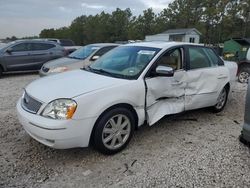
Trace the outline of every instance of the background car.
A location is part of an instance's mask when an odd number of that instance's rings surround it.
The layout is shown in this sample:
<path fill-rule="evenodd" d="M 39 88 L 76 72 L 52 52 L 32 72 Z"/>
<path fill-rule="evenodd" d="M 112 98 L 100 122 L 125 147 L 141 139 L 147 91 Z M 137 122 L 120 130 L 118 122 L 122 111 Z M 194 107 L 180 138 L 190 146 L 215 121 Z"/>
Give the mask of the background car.
<path fill-rule="evenodd" d="M 38 70 L 41 68 L 44 63 L 50 60 L 59 58 L 65 56 L 65 51 L 63 47 L 56 43 L 55 42 L 38 40 L 16 40 L 18 41 L 11 42 L 5 45 L 0 48 L 0 76 L 1 76 L 3 72 L 17 71 Z"/>
<path fill-rule="evenodd" d="M 61 39 L 51 38 L 47 38 L 44 40 L 56 42 L 62 46 L 66 50 L 67 54 L 69 54 L 80 48 L 82 46 L 76 46 L 74 42 L 72 40 L 68 39 Z"/>
<path fill-rule="evenodd" d="M 250 115 L 249 117 L 250 111 L 250 83 L 249 81 L 247 94 L 246 101 L 245 114 L 245 118 L 243 128 L 241 133 L 240 140 L 242 143 L 247 144 L 250 146 Z"/>
<path fill-rule="evenodd" d="M 118 44 L 108 43 L 96 43 L 98 44 L 93 44 L 87 45 L 77 50 L 66 57 L 65 57 L 51 61 L 48 62 L 44 64 L 40 71 L 40 76 L 44 76 L 57 73 L 64 72 L 69 70 L 78 69 L 85 67 L 89 65 L 101 56 L 109 51 L 114 48 L 118 46 Z"/>

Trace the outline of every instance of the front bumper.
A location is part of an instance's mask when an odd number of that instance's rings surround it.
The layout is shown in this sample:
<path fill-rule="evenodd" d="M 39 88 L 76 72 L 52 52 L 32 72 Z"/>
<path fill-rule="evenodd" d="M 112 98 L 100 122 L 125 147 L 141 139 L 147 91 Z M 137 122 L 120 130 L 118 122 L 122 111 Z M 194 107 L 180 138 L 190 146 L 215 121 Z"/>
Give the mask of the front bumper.
<path fill-rule="evenodd" d="M 19 100 L 16 107 L 17 109 L 18 118 L 25 130 L 30 136 L 39 142 L 50 147 L 58 149 L 63 149 L 79 147 L 87 147 L 89 144 L 91 134 L 96 118 L 91 118 L 80 120 L 55 120 L 46 118 L 36 114 L 32 114 L 24 110 L 21 105 L 21 100 Z"/>

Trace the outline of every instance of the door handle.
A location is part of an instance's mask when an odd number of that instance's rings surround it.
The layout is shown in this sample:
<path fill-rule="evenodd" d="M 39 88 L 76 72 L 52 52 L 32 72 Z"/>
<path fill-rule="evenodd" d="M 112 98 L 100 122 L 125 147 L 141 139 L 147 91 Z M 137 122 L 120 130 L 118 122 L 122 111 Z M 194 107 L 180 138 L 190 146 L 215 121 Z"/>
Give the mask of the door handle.
<path fill-rule="evenodd" d="M 170 84 L 174 86 L 180 85 L 184 82 L 178 81 L 180 82 L 174 82 Z"/>
<path fill-rule="evenodd" d="M 227 78 L 227 75 L 222 74 L 217 77 L 218 79 L 222 79 Z"/>

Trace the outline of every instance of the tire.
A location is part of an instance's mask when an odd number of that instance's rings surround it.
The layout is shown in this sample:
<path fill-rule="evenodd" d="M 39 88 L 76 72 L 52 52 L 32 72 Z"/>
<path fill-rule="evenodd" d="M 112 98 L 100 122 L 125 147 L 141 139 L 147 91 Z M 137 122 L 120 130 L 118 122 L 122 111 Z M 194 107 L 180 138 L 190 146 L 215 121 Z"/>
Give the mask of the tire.
<path fill-rule="evenodd" d="M 250 66 L 243 66 L 240 70 L 238 76 L 238 81 L 241 83 L 248 83 L 248 82 L 250 75 Z"/>
<path fill-rule="evenodd" d="M 227 102 L 228 98 L 229 89 L 226 88 L 228 87 L 224 87 L 220 93 L 218 98 L 217 101 L 216 105 L 213 106 L 212 109 L 213 112 L 216 113 L 223 111 L 224 108 Z"/>
<path fill-rule="evenodd" d="M 133 113 L 129 110 L 125 108 L 121 108 L 119 107 L 104 113 L 97 122 L 94 130 L 93 137 L 93 142 L 94 148 L 95 148 L 100 152 L 107 155 L 111 155 L 119 152 L 125 148 L 128 144 L 130 141 L 135 129 L 135 119 Z M 121 128 L 121 126 L 122 125 L 125 127 Z"/>
<path fill-rule="evenodd" d="M 242 135 L 239 136 L 239 141 L 245 145 L 249 146 L 249 142 L 248 141 L 244 139 Z"/>

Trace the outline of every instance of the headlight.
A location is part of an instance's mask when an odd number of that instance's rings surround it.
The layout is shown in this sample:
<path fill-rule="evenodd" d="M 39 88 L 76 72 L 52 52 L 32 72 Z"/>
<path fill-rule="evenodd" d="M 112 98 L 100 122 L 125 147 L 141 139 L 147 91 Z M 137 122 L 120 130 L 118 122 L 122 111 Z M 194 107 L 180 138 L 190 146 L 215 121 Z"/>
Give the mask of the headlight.
<path fill-rule="evenodd" d="M 67 67 L 56 67 L 58 68 L 53 68 L 49 70 L 49 73 L 59 73 L 64 72 L 69 70 L 69 68 Z"/>
<path fill-rule="evenodd" d="M 41 115 L 45 117 L 48 117 L 54 119 L 58 119 L 62 120 L 71 119 L 77 107 L 77 103 L 74 101 L 70 99 L 58 99 L 51 102 L 46 106 Z"/>

